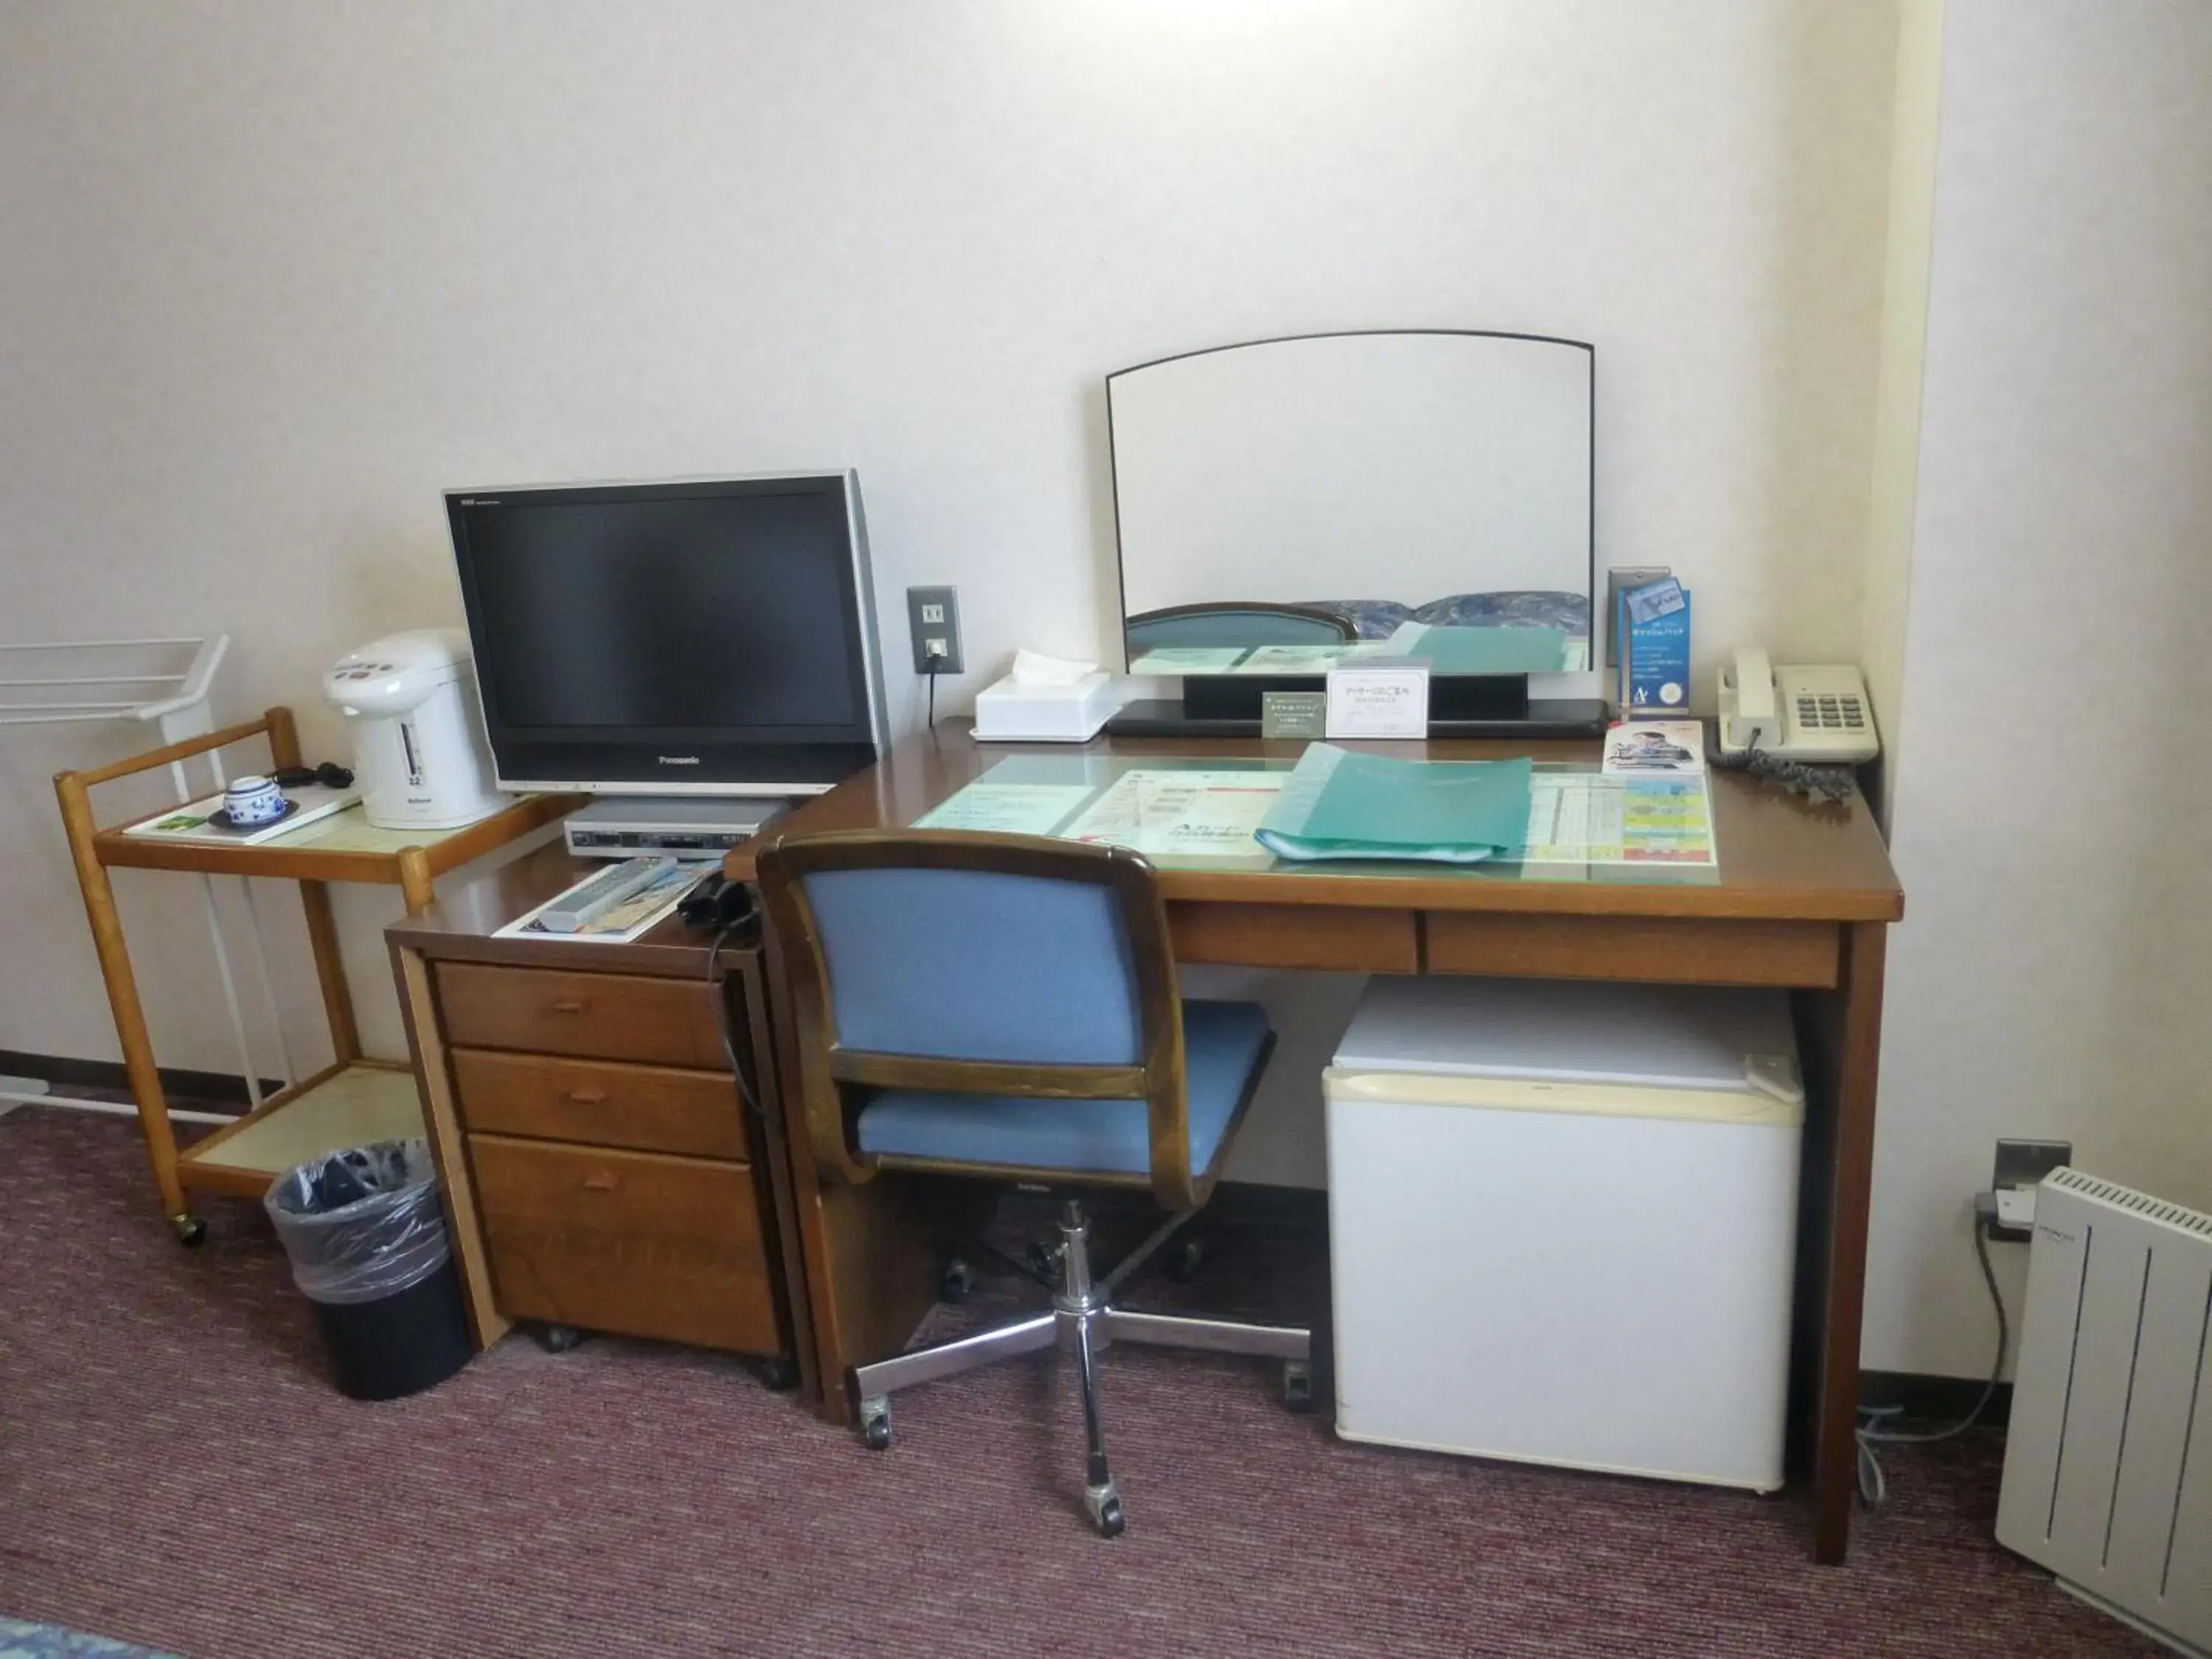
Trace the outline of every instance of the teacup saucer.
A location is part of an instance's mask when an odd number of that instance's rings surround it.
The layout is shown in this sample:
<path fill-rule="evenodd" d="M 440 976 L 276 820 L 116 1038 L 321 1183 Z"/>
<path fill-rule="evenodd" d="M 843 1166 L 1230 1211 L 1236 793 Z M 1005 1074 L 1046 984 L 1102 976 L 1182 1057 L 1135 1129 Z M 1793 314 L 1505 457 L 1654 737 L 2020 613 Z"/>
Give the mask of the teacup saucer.
<path fill-rule="evenodd" d="M 260 830 L 283 822 L 300 810 L 299 801 L 286 798 L 281 811 L 270 817 L 244 823 L 234 821 L 227 807 L 219 807 L 210 814 L 208 822 L 217 829 L 240 833 L 250 833 Z"/>

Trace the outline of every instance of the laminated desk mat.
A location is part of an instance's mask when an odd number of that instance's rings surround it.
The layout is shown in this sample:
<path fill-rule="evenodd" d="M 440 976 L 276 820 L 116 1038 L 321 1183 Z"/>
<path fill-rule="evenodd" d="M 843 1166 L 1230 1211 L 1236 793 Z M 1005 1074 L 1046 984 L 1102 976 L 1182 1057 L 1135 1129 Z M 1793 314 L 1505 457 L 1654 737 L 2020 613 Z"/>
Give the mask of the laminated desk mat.
<path fill-rule="evenodd" d="M 1458 864 L 1515 855 L 1522 845 L 1529 825 L 1533 763 L 1526 757 L 1495 762 L 1409 761 L 1346 750 L 1326 743 L 1310 745 L 1255 833 L 1266 848 L 1285 860 L 1409 860 Z"/>
<path fill-rule="evenodd" d="M 1127 847 L 1153 858 L 1216 870 L 1314 860 L 1316 853 L 1288 853 L 1260 831 L 1272 830 L 1309 840 L 1323 836 L 1346 843 L 1325 855 L 1346 860 L 1521 864 L 1528 879 L 1577 879 L 1607 871 L 1616 879 L 1699 878 L 1717 865 L 1706 777 L 1601 775 L 1593 769 L 1516 761 L 1481 763 L 1396 760 L 1316 744 L 1298 766 L 1219 762 L 1109 769 L 1077 757 L 1014 757 L 1001 762 L 919 818 L 915 827 L 1036 835 Z M 1425 824 L 1407 814 L 1403 791 L 1372 790 L 1370 768 L 1399 769 L 1442 821 Z M 1355 763 L 1317 824 L 1311 816 L 1318 797 L 1348 755 Z M 1508 829 L 1517 803 L 1518 828 Z"/>

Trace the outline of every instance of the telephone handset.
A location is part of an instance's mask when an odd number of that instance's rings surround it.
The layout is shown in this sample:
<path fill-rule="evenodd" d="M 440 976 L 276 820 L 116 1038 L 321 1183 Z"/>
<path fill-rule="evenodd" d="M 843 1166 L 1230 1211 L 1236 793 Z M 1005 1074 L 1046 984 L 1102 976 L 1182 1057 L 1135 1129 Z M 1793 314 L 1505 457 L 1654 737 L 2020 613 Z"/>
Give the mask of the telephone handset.
<path fill-rule="evenodd" d="M 1879 742 L 1863 680 L 1857 668 L 1844 665 L 1772 665 L 1764 649 L 1740 648 L 1720 671 L 1717 691 L 1719 748 L 1726 755 L 1741 755 L 1753 750 L 1782 758 L 1809 763 L 1859 763 L 1879 754 Z"/>

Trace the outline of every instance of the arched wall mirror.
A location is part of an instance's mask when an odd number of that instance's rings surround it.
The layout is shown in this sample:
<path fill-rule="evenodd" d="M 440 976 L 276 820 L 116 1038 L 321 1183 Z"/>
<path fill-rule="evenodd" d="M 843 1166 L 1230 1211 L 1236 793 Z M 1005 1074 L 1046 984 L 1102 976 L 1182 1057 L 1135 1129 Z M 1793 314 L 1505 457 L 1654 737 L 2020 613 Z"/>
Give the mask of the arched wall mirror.
<path fill-rule="evenodd" d="M 1188 676 L 1316 674 L 1341 653 L 1398 650 L 1429 656 L 1439 673 L 1521 674 L 1587 667 L 1595 574 L 1592 525 L 1593 349 L 1585 343 L 1492 332 L 1373 331 L 1285 338 L 1206 350 L 1119 371 L 1106 380 L 1125 639 L 1131 672 Z"/>

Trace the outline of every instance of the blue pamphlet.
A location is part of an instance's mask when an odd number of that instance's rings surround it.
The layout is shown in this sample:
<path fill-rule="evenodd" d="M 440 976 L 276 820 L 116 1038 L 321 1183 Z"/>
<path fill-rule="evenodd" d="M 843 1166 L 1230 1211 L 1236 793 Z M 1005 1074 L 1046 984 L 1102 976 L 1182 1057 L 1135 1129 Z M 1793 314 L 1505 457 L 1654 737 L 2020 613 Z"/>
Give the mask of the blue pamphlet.
<path fill-rule="evenodd" d="M 1691 594 L 1672 576 L 1660 581 L 1620 592 L 1613 621 L 1620 675 L 1618 701 L 1624 714 L 1665 711 L 1686 713 L 1689 702 L 1691 635 Z"/>

